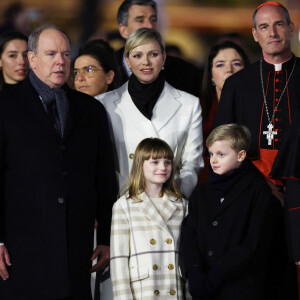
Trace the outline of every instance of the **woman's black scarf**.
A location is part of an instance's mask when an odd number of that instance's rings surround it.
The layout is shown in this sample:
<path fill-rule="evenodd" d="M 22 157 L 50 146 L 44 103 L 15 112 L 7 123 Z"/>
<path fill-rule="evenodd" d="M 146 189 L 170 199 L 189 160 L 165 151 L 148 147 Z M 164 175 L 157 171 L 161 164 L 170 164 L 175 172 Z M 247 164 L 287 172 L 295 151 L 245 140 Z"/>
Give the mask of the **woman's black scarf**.
<path fill-rule="evenodd" d="M 230 189 L 248 170 L 251 163 L 248 159 L 245 159 L 238 168 L 235 169 L 228 173 L 220 175 L 213 172 L 211 166 L 209 166 L 209 170 L 210 174 L 209 183 L 218 194 L 220 197 L 224 197 Z"/>
<path fill-rule="evenodd" d="M 152 112 L 155 105 L 157 101 L 163 90 L 165 82 L 162 72 L 161 71 L 156 80 L 148 84 L 142 84 L 133 73 L 129 78 L 128 85 L 128 91 L 135 105 L 139 110 L 147 119 L 151 120 L 152 116 Z"/>

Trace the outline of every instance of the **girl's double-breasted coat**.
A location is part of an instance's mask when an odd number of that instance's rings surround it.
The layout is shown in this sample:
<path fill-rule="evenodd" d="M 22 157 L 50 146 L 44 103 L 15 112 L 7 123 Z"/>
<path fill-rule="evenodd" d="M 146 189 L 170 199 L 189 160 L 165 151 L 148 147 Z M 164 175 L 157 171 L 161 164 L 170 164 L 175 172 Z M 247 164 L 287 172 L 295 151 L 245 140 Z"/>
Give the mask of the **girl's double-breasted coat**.
<path fill-rule="evenodd" d="M 183 199 L 177 199 L 165 195 L 162 199 L 162 207 L 159 214 L 155 206 L 145 193 L 141 193 L 140 197 L 142 201 L 131 199 L 127 199 L 124 195 L 114 204 L 113 213 L 111 235 L 111 274 L 113 286 L 114 300 L 120 300 L 141 299 L 145 300 L 149 299 L 183 299 L 182 284 L 178 269 L 178 242 L 180 231 L 181 223 L 187 211 L 187 202 Z"/>

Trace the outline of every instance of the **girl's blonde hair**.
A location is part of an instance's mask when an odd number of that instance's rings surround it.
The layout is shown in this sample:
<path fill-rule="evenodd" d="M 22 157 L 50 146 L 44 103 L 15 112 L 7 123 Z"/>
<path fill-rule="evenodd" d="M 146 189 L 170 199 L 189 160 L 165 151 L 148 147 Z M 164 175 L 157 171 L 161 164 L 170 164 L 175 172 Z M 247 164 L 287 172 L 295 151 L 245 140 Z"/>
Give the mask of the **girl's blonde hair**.
<path fill-rule="evenodd" d="M 136 149 L 134 156 L 133 163 L 129 177 L 128 190 L 127 188 L 128 198 L 132 198 L 140 201 L 139 195 L 146 190 L 146 184 L 143 172 L 143 167 L 144 161 L 151 159 L 159 159 L 163 158 L 171 160 L 172 164 L 172 169 L 171 174 L 169 178 L 163 185 L 161 192 L 161 197 L 165 194 L 176 197 L 178 199 L 184 198 L 183 196 L 177 187 L 174 179 L 173 152 L 169 145 L 164 141 L 158 138 L 146 138 L 139 143 Z"/>

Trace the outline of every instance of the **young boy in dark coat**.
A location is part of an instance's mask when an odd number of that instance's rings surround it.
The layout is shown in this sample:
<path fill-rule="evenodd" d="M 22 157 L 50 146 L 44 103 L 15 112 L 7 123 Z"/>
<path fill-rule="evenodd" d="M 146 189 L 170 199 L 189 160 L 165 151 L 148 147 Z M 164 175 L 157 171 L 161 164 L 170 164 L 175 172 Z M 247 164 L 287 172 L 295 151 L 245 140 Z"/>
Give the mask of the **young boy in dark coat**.
<path fill-rule="evenodd" d="M 266 300 L 266 270 L 269 265 L 270 246 L 272 241 L 275 208 L 274 203 L 279 201 L 274 200 L 270 189 L 266 181 L 261 174 L 246 157 L 250 144 L 251 136 L 249 130 L 244 126 L 233 124 L 225 124 L 214 129 L 207 139 L 206 143 L 210 156 L 210 180 L 196 187 L 189 200 L 189 213 L 182 226 L 182 234 L 180 252 L 182 269 L 188 279 L 189 289 L 193 299 L 244 300 Z"/>

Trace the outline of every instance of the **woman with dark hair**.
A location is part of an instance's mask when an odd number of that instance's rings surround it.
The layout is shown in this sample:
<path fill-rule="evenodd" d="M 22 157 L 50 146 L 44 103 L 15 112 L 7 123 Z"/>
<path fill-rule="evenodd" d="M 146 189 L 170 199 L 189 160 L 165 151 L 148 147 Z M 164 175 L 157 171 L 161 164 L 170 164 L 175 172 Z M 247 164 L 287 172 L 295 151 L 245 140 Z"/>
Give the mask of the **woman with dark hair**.
<path fill-rule="evenodd" d="M 202 83 L 202 94 L 200 98 L 201 106 L 203 110 L 203 134 L 204 146 L 207 137 L 209 135 L 213 125 L 215 115 L 223 86 L 225 81 L 228 77 L 242 69 L 246 66 L 250 64 L 249 60 L 244 50 L 237 44 L 231 41 L 223 41 L 223 42 L 216 44 L 210 49 Z M 208 170 L 209 162 L 208 158 L 204 156 L 204 160 L 205 166 L 200 175 L 199 181 L 202 182 L 208 180 Z"/>
<path fill-rule="evenodd" d="M 203 111 L 203 119 L 204 123 L 203 127 L 204 133 L 204 137 L 208 136 L 212 126 L 215 112 L 220 99 L 221 93 L 225 80 L 230 76 L 250 64 L 248 57 L 241 47 L 232 41 L 225 41 L 215 45 L 210 49 L 202 83 L 202 91 L 201 104 Z"/>
<path fill-rule="evenodd" d="M 29 70 L 29 64 L 27 56 L 28 46 L 27 42 L 28 40 L 26 36 L 19 32 L 15 31 L 9 31 L 0 35 L 0 91 L 9 86 L 20 83 L 27 77 Z"/>
<path fill-rule="evenodd" d="M 74 81 L 75 89 L 95 97 L 96 96 L 115 89 L 119 87 L 121 82 L 120 79 L 120 73 L 116 64 L 113 50 L 109 44 L 103 40 L 99 39 L 89 41 L 79 49 L 79 53 L 74 64 Z"/>

